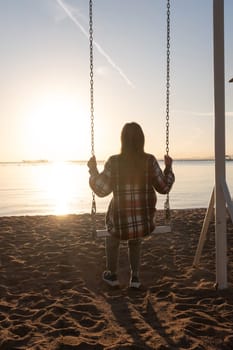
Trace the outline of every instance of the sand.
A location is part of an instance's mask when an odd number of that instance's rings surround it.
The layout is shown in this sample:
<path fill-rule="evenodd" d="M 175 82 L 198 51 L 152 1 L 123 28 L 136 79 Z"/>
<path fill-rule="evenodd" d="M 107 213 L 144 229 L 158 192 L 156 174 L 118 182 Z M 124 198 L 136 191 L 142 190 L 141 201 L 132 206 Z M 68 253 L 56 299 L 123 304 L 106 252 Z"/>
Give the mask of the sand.
<path fill-rule="evenodd" d="M 193 210 L 173 210 L 173 233 L 154 235 L 144 241 L 142 255 L 141 278 L 144 286 L 138 291 L 128 289 L 129 272 L 126 243 L 122 245 L 121 250 L 119 272 L 120 288 L 113 289 L 105 285 L 100 278 L 105 266 L 104 239 L 92 240 L 90 215 L 71 215 L 62 217 L 48 216 L 0 217 L 0 350 L 25 349 L 29 350 L 60 349 L 108 350 L 113 349 L 193 349 L 198 350 L 233 349 L 233 224 L 228 220 L 228 272 L 229 288 L 222 290 L 215 290 L 215 263 L 214 222 L 210 225 L 199 267 L 194 269 L 192 265 L 205 212 L 203 209 Z M 104 214 L 97 214 L 97 227 L 104 228 Z"/>

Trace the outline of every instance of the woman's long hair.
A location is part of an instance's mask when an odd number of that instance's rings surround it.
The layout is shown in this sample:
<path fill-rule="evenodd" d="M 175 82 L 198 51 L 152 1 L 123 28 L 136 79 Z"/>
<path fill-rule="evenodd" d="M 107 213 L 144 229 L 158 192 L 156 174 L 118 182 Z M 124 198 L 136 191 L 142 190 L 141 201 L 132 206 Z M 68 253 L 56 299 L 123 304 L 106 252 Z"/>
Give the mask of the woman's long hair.
<path fill-rule="evenodd" d="M 140 125 L 134 122 L 126 123 L 123 128 L 121 134 L 121 151 L 122 173 L 128 175 L 132 178 L 138 178 L 145 171 L 144 166 L 145 154 L 144 149 L 145 139 L 143 131 Z"/>
<path fill-rule="evenodd" d="M 123 128 L 121 134 L 121 154 L 125 156 L 138 156 L 144 154 L 144 147 L 145 139 L 144 134 L 140 125 L 134 122 L 130 122 L 132 123 L 126 123 Z"/>

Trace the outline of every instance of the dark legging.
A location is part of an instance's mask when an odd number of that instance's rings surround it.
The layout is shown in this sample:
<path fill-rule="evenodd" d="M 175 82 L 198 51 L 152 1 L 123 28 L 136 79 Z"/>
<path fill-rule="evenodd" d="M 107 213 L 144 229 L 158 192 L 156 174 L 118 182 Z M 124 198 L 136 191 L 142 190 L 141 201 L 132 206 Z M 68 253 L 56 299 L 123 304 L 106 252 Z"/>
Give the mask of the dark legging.
<path fill-rule="evenodd" d="M 111 271 L 112 275 L 117 273 L 118 265 L 119 252 L 120 240 L 117 238 L 113 236 L 108 236 L 106 239 L 106 264 L 107 270 Z M 128 240 L 128 248 L 129 260 L 131 271 L 131 275 L 133 276 L 137 276 L 138 278 L 140 266 L 140 258 L 141 244 L 142 240 L 140 239 L 130 239 L 132 240 Z"/>

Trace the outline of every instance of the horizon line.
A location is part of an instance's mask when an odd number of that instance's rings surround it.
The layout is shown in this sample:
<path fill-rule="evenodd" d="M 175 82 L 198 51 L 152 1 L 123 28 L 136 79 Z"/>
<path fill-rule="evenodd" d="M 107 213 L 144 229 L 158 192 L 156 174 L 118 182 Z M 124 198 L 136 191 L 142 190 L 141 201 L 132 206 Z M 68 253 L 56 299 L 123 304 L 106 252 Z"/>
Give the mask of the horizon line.
<path fill-rule="evenodd" d="M 26 160 L 8 160 L 0 161 L 0 164 L 27 164 L 39 164 L 62 163 L 87 163 L 89 159 L 70 159 L 62 160 L 42 159 L 30 159 Z M 174 156 L 173 161 L 213 161 L 216 159 L 213 157 L 179 157 L 175 158 Z M 233 162 L 233 156 L 230 156 L 226 155 L 226 161 L 228 160 L 232 160 Z M 104 162 L 107 160 L 103 159 L 99 159 L 101 160 L 97 160 L 97 162 Z M 163 161 L 163 158 L 157 158 L 158 161 Z"/>

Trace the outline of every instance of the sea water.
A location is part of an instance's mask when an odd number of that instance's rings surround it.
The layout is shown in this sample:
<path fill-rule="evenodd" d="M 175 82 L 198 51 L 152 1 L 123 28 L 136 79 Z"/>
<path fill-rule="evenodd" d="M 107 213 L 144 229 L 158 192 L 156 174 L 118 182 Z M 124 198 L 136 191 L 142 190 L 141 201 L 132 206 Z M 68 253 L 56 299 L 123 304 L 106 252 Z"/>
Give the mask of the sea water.
<path fill-rule="evenodd" d="M 59 163 L 45 162 L 21 162 L 17 163 L 0 163 L 0 216 L 25 215 L 52 215 L 75 214 L 90 213 L 92 198 L 92 194 L 88 182 L 89 175 L 87 166 L 85 162 L 63 162 Z M 175 183 L 170 194 L 170 205 L 172 209 L 197 208 L 207 208 L 214 185 L 215 171 L 215 162 L 210 160 L 200 161 L 194 160 L 184 161 L 178 160 L 173 162 L 173 166 L 176 179 Z M 233 192 L 233 160 L 226 162 L 226 177 L 229 190 L 232 196 Z M 96 197 L 97 209 L 98 212 L 105 212 L 107 208 L 111 195 L 104 198 L 100 198 Z M 162 209 L 164 205 L 165 195 L 158 195 L 157 209 Z M 100 163 L 98 168 L 102 170 L 104 164 Z"/>

